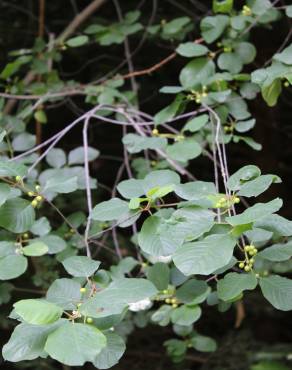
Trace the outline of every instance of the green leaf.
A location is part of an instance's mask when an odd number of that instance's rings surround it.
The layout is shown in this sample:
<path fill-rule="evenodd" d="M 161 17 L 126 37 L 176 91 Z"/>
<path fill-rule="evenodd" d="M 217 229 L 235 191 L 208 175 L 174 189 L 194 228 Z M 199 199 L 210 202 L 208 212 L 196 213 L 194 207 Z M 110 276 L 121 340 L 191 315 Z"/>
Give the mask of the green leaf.
<path fill-rule="evenodd" d="M 186 57 L 195 57 L 202 56 L 207 54 L 209 50 L 206 46 L 198 44 L 191 42 L 185 42 L 187 43 L 182 43 L 177 47 L 176 52 L 180 55 Z"/>
<path fill-rule="evenodd" d="M 176 185 L 175 190 L 176 194 L 183 199 L 190 200 L 198 200 L 211 194 L 215 194 L 216 193 L 216 189 L 214 183 L 208 182 L 198 181 L 194 181 L 196 182 L 191 182 L 183 184 L 180 184 Z"/>
<path fill-rule="evenodd" d="M 153 150 L 160 149 L 164 149 L 167 144 L 167 140 L 166 138 L 156 137 L 152 137 L 142 136 L 135 134 L 130 133 L 130 134 L 125 135 L 122 140 L 123 143 L 127 149 L 128 153 L 138 153 L 144 150 L 149 149 Z"/>
<path fill-rule="evenodd" d="M 275 244 L 270 247 L 266 248 L 258 254 L 258 256 L 265 259 L 270 261 L 275 262 L 285 261 L 290 259 L 292 255 L 292 242 L 288 241 L 287 243 L 279 244 Z"/>
<path fill-rule="evenodd" d="M 280 53 L 275 54 L 273 58 L 273 59 L 286 64 L 291 65 L 292 65 L 292 44 L 287 47 Z"/>
<path fill-rule="evenodd" d="M 178 161 L 185 162 L 189 160 L 193 159 L 197 157 L 201 154 L 202 150 L 202 149 L 199 143 L 192 139 L 185 139 L 183 140 L 175 143 L 171 145 L 168 145 L 166 149 L 166 154 L 171 158 Z"/>
<path fill-rule="evenodd" d="M 161 326 L 166 326 L 170 323 L 171 313 L 173 310 L 173 308 L 169 305 L 163 305 L 159 307 L 159 308 L 156 312 L 155 311 L 151 317 L 151 320 Z"/>
<path fill-rule="evenodd" d="M 230 260 L 233 254 L 233 250 L 236 243 L 235 239 L 228 235 L 211 235 L 201 241 L 189 243 L 187 243 L 177 249 L 173 256 L 173 260 L 176 266 L 181 272 L 187 276 L 193 274 L 208 275 L 227 264 Z"/>
<path fill-rule="evenodd" d="M 208 16 L 203 18 L 200 24 L 201 32 L 202 32 L 202 36 L 207 43 L 211 43 L 218 39 L 223 33 L 226 27 L 228 26 L 229 22 L 229 17 L 225 15 L 219 15 L 215 16 Z"/>
<path fill-rule="evenodd" d="M 49 222 L 47 218 L 43 217 L 39 218 L 41 219 L 36 220 L 30 229 L 31 232 L 36 235 L 43 236 L 47 234 L 51 231 L 51 227 Z"/>
<path fill-rule="evenodd" d="M 200 307 L 198 306 L 189 306 L 183 305 L 173 310 L 171 314 L 171 319 L 172 323 L 179 325 L 186 326 L 190 325 L 198 321 L 201 316 L 202 311 Z"/>
<path fill-rule="evenodd" d="M 193 118 L 187 122 L 183 129 L 183 132 L 188 131 L 192 132 L 196 132 L 206 125 L 209 120 L 209 116 L 206 114 L 204 114 L 197 117 Z"/>
<path fill-rule="evenodd" d="M 35 218 L 35 213 L 33 208 L 30 203 L 26 200 L 20 198 L 11 199 L 7 200 L 5 204 L 1 206 L 0 211 L 0 226 L 12 232 L 17 233 L 21 233 L 26 231 L 30 229 L 34 222 Z"/>
<path fill-rule="evenodd" d="M 269 9 L 273 6 L 271 2 L 272 1 L 266 0 L 254 0 L 252 3 L 251 9 L 253 14 L 258 15 L 262 15 Z"/>
<path fill-rule="evenodd" d="M 287 311 L 292 310 L 292 280 L 277 275 L 273 275 L 262 279 L 261 277 L 259 282 L 262 292 L 264 296 L 273 306 L 279 310 Z"/>
<path fill-rule="evenodd" d="M 179 110 L 184 98 L 184 96 L 180 94 L 178 95 L 177 95 L 174 101 L 168 106 L 163 109 L 154 116 L 154 121 L 156 125 L 159 125 L 166 122 L 174 117 Z M 148 149 L 153 149 L 151 148 L 150 148 Z"/>
<path fill-rule="evenodd" d="M 256 178 L 260 176 L 262 174 L 261 173 L 260 169 L 256 166 L 252 165 L 248 165 L 243 167 L 237 171 L 228 179 L 227 184 L 229 190 L 234 191 L 240 190 L 241 186 L 246 182 Z"/>
<path fill-rule="evenodd" d="M 0 284 L 0 305 L 8 303 L 11 299 L 12 294 L 10 293 L 14 290 L 14 286 L 12 284 L 5 282 Z"/>
<path fill-rule="evenodd" d="M 129 205 L 129 209 L 134 210 L 139 208 L 140 207 L 141 199 L 142 198 L 132 198 L 130 201 L 128 207 Z"/>
<path fill-rule="evenodd" d="M 63 313 L 63 309 L 60 307 L 44 300 L 34 299 L 27 299 L 25 300 L 21 300 L 15 303 L 13 306 L 17 315 L 19 315 L 26 323 L 38 325 L 54 323 L 56 321 L 61 317 Z"/>
<path fill-rule="evenodd" d="M 184 207 L 175 211 L 174 212 L 171 217 L 168 221 L 173 227 L 173 232 L 178 236 L 176 237 L 180 237 L 185 241 L 192 241 L 196 239 L 206 232 L 210 230 L 213 225 L 215 215 L 212 211 L 204 209 L 194 206 Z"/>
<path fill-rule="evenodd" d="M 219 299 L 226 301 L 230 301 L 234 299 L 240 295 L 244 290 L 252 290 L 256 288 L 257 284 L 257 279 L 253 273 L 238 273 L 232 272 L 225 275 L 223 279 L 219 280 L 217 284 L 217 290 Z"/>
<path fill-rule="evenodd" d="M 19 324 L 14 330 L 7 344 L 4 345 L 2 352 L 3 356 L 6 361 L 16 362 L 35 359 L 39 357 L 46 357 L 47 355 L 44 349 L 45 343 L 49 334 L 58 328 L 58 327 L 62 322 L 61 320 L 52 324 L 44 325 L 32 325 L 24 323 Z"/>
<path fill-rule="evenodd" d="M 174 229 L 173 231 L 173 225 L 165 223 L 162 219 L 156 216 L 149 216 L 143 224 L 141 231 L 138 236 L 138 241 L 139 245 L 143 251 L 151 255 L 156 256 L 167 256 L 173 253 L 177 247 L 181 245 L 185 236 L 178 235 Z"/>
<path fill-rule="evenodd" d="M 190 279 L 177 289 L 176 293 L 176 297 L 179 301 L 183 303 L 192 305 L 199 304 L 205 301 L 210 292 L 210 289 L 205 281 L 200 280 Z"/>
<path fill-rule="evenodd" d="M 25 176 L 27 172 L 27 168 L 23 165 L 22 164 L 10 161 L 8 161 L 0 160 L 0 176 L 3 177 L 14 177 L 18 176 L 23 177 Z"/>
<path fill-rule="evenodd" d="M 48 120 L 47 117 L 47 116 L 45 111 L 40 109 L 40 110 L 35 111 L 34 116 L 35 120 L 40 123 L 45 124 L 46 124 Z"/>
<path fill-rule="evenodd" d="M 84 162 L 84 147 L 79 147 L 69 152 L 68 159 L 68 163 L 69 165 L 76 164 L 83 164 Z M 95 160 L 99 155 L 99 151 L 91 147 L 88 147 L 87 150 L 88 160 L 89 162 Z"/>
<path fill-rule="evenodd" d="M 181 71 L 179 77 L 180 82 L 182 86 L 186 89 L 194 89 L 198 88 L 206 83 L 209 77 L 211 77 L 215 72 L 215 65 L 213 61 L 203 57 L 197 58 L 189 62 Z"/>
<path fill-rule="evenodd" d="M 99 261 L 92 260 L 91 258 L 84 256 L 73 256 L 64 260 L 62 263 L 66 271 L 73 276 L 78 277 L 89 277 L 93 275 L 97 270 L 99 267 L 101 262 Z"/>
<path fill-rule="evenodd" d="M 189 17 L 178 17 L 180 18 L 176 18 L 171 21 L 166 23 L 163 27 L 163 33 L 166 35 L 170 36 L 174 35 L 180 31 L 184 26 L 188 24 L 191 20 Z"/>
<path fill-rule="evenodd" d="M 235 126 L 236 131 L 242 133 L 247 131 L 251 129 L 255 126 L 256 120 L 254 119 L 249 119 L 251 120 L 242 121 L 238 121 Z"/>
<path fill-rule="evenodd" d="M 229 13 L 232 11 L 233 7 L 233 0 L 213 0 L 213 12 L 216 13 Z"/>
<path fill-rule="evenodd" d="M 200 335 L 198 334 L 194 334 L 196 335 L 192 337 L 190 341 L 190 343 L 195 350 L 202 352 L 212 352 L 216 351 L 217 347 L 216 341 L 209 337 Z"/>
<path fill-rule="evenodd" d="M 60 168 L 64 166 L 66 163 L 66 155 L 64 151 L 62 149 L 58 148 L 52 148 L 46 156 L 46 160 L 48 164 L 52 167 L 56 168 Z"/>
<path fill-rule="evenodd" d="M 92 212 L 92 219 L 99 221 L 109 221 L 116 220 L 123 216 L 123 215 L 129 211 L 128 203 L 118 198 L 112 198 L 112 199 L 102 202 L 95 206 Z"/>
<path fill-rule="evenodd" d="M 239 56 L 235 53 L 230 52 L 226 53 L 221 53 L 219 57 L 218 58 L 218 65 L 220 69 L 229 71 L 230 73 L 234 74 L 238 73 L 242 70 L 243 64 Z"/>
<path fill-rule="evenodd" d="M 161 291 L 168 288 L 169 281 L 170 277 L 170 271 L 168 265 L 160 262 L 148 268 L 146 272 L 147 279 L 151 281 L 155 286 L 157 289 Z"/>
<path fill-rule="evenodd" d="M 49 249 L 47 245 L 40 241 L 35 241 L 37 242 L 32 242 L 32 243 L 22 248 L 22 251 L 25 256 L 40 256 L 45 255 L 48 251 Z"/>
<path fill-rule="evenodd" d="M 89 39 L 88 36 L 84 35 L 80 36 L 78 36 L 71 38 L 65 42 L 70 47 L 79 47 L 84 45 L 88 43 Z"/>
<path fill-rule="evenodd" d="M 227 222 L 233 226 L 254 222 L 268 215 L 276 212 L 281 208 L 283 203 L 281 199 L 277 198 L 267 203 L 258 203 L 253 206 L 250 207 L 240 214 L 235 216 L 228 217 L 226 218 L 226 222 Z"/>
<path fill-rule="evenodd" d="M 261 175 L 261 176 L 242 185 L 239 190 L 238 195 L 247 197 L 251 197 L 253 196 L 255 197 L 259 195 L 268 189 L 273 182 L 277 183 L 281 182 L 281 180 L 278 176 L 272 175 Z"/>
<path fill-rule="evenodd" d="M 102 351 L 98 354 L 93 363 L 98 369 L 107 369 L 117 364 L 124 353 L 126 348 L 124 340 L 118 335 L 115 333 L 109 332 L 105 332 L 104 334 L 106 338 L 107 344 L 106 342 L 106 347 L 102 349 Z"/>
<path fill-rule="evenodd" d="M 234 49 L 236 53 L 242 62 L 244 64 L 248 64 L 254 61 L 254 60 L 256 56 L 256 49 L 254 45 L 248 42 L 238 42 L 240 43 L 236 44 Z"/>
<path fill-rule="evenodd" d="M 83 366 L 86 361 L 94 362 L 96 357 L 106 346 L 106 338 L 98 329 L 93 326 L 79 323 L 71 323 L 67 322 L 61 326 L 55 331 L 49 335 L 45 345 L 45 351 L 54 359 L 68 366 Z"/>
<path fill-rule="evenodd" d="M 254 227 L 262 228 L 266 230 L 271 231 L 277 235 L 284 236 L 292 236 L 292 221 L 287 220 L 283 217 L 276 214 L 273 214 L 263 218 L 255 223 Z"/>
<path fill-rule="evenodd" d="M 292 18 L 292 5 L 290 5 L 286 7 L 285 12 L 288 17 Z"/>
<path fill-rule="evenodd" d="M 282 83 L 280 78 L 276 78 L 271 84 L 267 86 L 263 86 L 261 91 L 262 93 L 263 98 L 270 107 L 275 106 L 278 100 L 278 98 L 282 90 Z"/>
<path fill-rule="evenodd" d="M 77 181 L 78 179 L 75 175 L 74 177 L 70 177 L 62 176 L 61 174 L 61 176 L 49 178 L 46 182 L 43 188 L 43 192 L 45 192 L 68 193 L 72 192 L 78 189 L 78 185 Z"/>
<path fill-rule="evenodd" d="M 65 310 L 72 310 L 76 309 L 77 305 L 81 299 L 81 295 L 80 290 L 81 286 L 78 282 L 71 279 L 64 278 L 55 280 L 48 290 L 46 296 L 47 301 L 51 302 L 61 307 Z"/>
<path fill-rule="evenodd" d="M 80 306 L 80 312 L 84 315 L 94 317 L 106 317 L 108 316 L 122 313 L 125 308 L 131 303 L 135 303 L 146 298 L 150 298 L 156 294 L 157 290 L 151 282 L 147 280 L 139 278 L 122 278 L 112 282 L 109 286 L 100 292 L 96 293 L 96 295 Z"/>
<path fill-rule="evenodd" d="M 7 256 L 0 258 L 0 280 L 8 280 L 13 279 L 23 274 L 26 270 L 28 265 L 27 260 L 24 256 L 20 255 L 7 255 Z"/>
<path fill-rule="evenodd" d="M 36 143 L 36 136 L 25 132 L 20 134 L 15 137 L 14 138 L 12 142 L 12 146 L 15 151 L 25 151 L 30 149 L 34 147 Z"/>
<path fill-rule="evenodd" d="M 53 254 L 58 253 L 62 251 L 66 248 L 67 245 L 65 241 L 60 237 L 56 235 L 43 235 L 45 236 L 40 236 L 42 237 L 37 240 L 39 240 L 48 246 L 49 250 L 48 249 L 48 254 Z"/>
<path fill-rule="evenodd" d="M 0 206 L 4 204 L 5 202 L 9 197 L 11 191 L 10 187 L 6 184 L 1 183 L 0 186 Z"/>

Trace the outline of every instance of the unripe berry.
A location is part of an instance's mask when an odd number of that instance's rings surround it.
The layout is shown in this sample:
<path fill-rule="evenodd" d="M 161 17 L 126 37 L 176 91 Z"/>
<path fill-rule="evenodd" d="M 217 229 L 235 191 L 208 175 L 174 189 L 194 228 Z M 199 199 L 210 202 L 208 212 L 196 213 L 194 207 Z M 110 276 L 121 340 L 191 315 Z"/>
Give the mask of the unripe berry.
<path fill-rule="evenodd" d="M 244 263 L 242 262 L 239 263 L 239 268 L 243 269 L 244 267 Z"/>
<path fill-rule="evenodd" d="M 289 87 L 290 85 L 288 81 L 285 81 L 284 83 L 284 87 Z"/>
<path fill-rule="evenodd" d="M 21 176 L 17 175 L 15 178 L 15 179 L 17 182 L 21 182 L 22 180 Z"/>
<path fill-rule="evenodd" d="M 35 198 L 31 203 L 32 207 L 34 207 L 35 208 L 38 204 L 37 200 Z"/>
<path fill-rule="evenodd" d="M 171 301 L 172 304 L 178 303 L 177 302 L 176 298 L 172 298 Z"/>
<path fill-rule="evenodd" d="M 171 299 L 170 298 L 166 298 L 165 301 L 166 304 L 170 304 L 171 303 Z"/>
<path fill-rule="evenodd" d="M 156 128 L 152 130 L 152 134 L 155 136 L 159 134 L 158 128 L 157 130 Z"/>
<path fill-rule="evenodd" d="M 244 251 L 249 252 L 251 250 L 251 246 L 248 245 L 244 247 Z"/>
<path fill-rule="evenodd" d="M 36 197 L 37 202 L 38 201 L 39 202 L 43 200 L 43 197 L 39 195 Z"/>
<path fill-rule="evenodd" d="M 238 204 L 239 202 L 240 204 L 240 198 L 239 197 L 235 197 L 234 199 L 234 203 Z"/>
<path fill-rule="evenodd" d="M 28 239 L 29 238 L 29 234 L 28 233 L 24 233 L 23 236 L 24 239 Z"/>
<path fill-rule="evenodd" d="M 93 323 L 93 319 L 90 317 L 89 316 L 86 320 L 86 321 L 88 324 L 92 324 Z"/>
<path fill-rule="evenodd" d="M 178 306 L 179 305 L 175 303 L 173 304 L 172 305 L 173 308 L 177 308 Z"/>
<path fill-rule="evenodd" d="M 166 289 L 161 292 L 164 294 L 168 294 L 168 289 L 167 291 Z"/>
<path fill-rule="evenodd" d="M 31 191 L 29 191 L 28 194 L 28 196 L 33 197 L 34 195 L 35 194 Z"/>
<path fill-rule="evenodd" d="M 252 258 L 249 260 L 250 264 L 254 264 L 255 261 L 254 258 Z"/>
<path fill-rule="evenodd" d="M 251 270 L 251 267 L 247 265 L 244 267 L 244 269 L 247 273 L 248 272 Z"/>
<path fill-rule="evenodd" d="M 82 294 L 86 292 L 86 288 L 82 287 L 81 289 L 80 287 L 80 293 L 82 293 Z"/>

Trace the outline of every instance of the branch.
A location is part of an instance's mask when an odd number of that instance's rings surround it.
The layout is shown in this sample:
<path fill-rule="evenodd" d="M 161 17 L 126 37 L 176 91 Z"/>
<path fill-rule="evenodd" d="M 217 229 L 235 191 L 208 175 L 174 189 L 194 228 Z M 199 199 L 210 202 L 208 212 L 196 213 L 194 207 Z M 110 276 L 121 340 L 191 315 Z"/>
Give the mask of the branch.
<path fill-rule="evenodd" d="M 84 10 L 75 17 L 60 35 L 56 38 L 55 42 L 57 43 L 64 42 L 66 38 L 70 37 L 82 23 L 84 23 L 92 14 L 96 10 L 104 4 L 108 0 L 95 0 L 87 6 Z M 17 102 L 17 99 L 14 99 L 7 102 L 4 108 L 4 113 L 9 114 L 12 110 Z M 32 72 L 28 72 L 23 81 L 24 85 L 25 86 L 29 85 L 35 78 L 35 74 Z"/>
<path fill-rule="evenodd" d="M 57 43 L 64 42 L 64 40 L 71 36 L 81 24 L 85 22 L 96 10 L 104 4 L 107 0 L 95 0 L 89 4 L 82 12 L 76 15 L 76 16 L 72 21 L 65 29 L 57 38 L 56 41 Z"/>

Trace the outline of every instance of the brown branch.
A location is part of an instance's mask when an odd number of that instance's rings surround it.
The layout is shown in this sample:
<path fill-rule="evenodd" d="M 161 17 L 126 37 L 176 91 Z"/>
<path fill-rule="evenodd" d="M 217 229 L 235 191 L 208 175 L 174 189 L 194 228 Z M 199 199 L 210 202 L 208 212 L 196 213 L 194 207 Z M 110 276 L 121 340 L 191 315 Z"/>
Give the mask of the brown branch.
<path fill-rule="evenodd" d="M 244 305 L 242 301 L 238 301 L 236 305 L 236 315 L 235 328 L 239 328 L 241 325 L 241 324 L 245 317 L 246 316 L 245 311 Z"/>
<path fill-rule="evenodd" d="M 58 43 L 63 42 L 74 33 L 79 26 L 83 23 L 100 7 L 108 0 L 94 0 L 80 13 L 76 15 L 76 16 L 73 20 L 57 38 L 56 41 Z"/>
<path fill-rule="evenodd" d="M 126 79 L 147 74 L 151 74 L 153 72 L 159 69 L 166 64 L 173 60 L 177 55 L 177 54 L 175 51 L 168 56 L 159 62 L 149 68 L 138 71 L 134 71 L 134 72 L 119 76 L 119 78 Z M 196 40 L 195 39 L 194 43 L 198 44 L 203 42 L 203 39 L 201 38 Z"/>
<path fill-rule="evenodd" d="M 45 23 L 45 0 L 39 0 L 39 20 L 38 37 L 42 39 L 44 37 Z M 36 133 L 36 145 L 40 145 L 42 141 L 42 123 L 36 119 L 35 125 Z M 43 76 L 39 75 L 37 77 L 37 81 L 40 82 L 42 81 L 42 77 Z M 38 58 L 41 59 L 42 57 L 42 53 L 39 53 Z M 41 151 L 39 150 L 38 154 L 41 154 Z M 41 109 L 41 106 L 39 106 L 38 109 Z"/>
<path fill-rule="evenodd" d="M 57 37 L 56 42 L 64 42 L 66 38 L 70 37 L 82 23 L 84 23 L 92 14 L 96 10 L 104 4 L 108 0 L 95 0 L 89 4 L 85 9 L 74 18 L 61 34 Z M 17 102 L 17 99 L 12 99 L 7 102 L 4 108 L 4 113 L 9 114 L 12 110 Z M 35 74 L 32 72 L 28 72 L 23 81 L 24 86 L 29 85 L 35 78 Z"/>

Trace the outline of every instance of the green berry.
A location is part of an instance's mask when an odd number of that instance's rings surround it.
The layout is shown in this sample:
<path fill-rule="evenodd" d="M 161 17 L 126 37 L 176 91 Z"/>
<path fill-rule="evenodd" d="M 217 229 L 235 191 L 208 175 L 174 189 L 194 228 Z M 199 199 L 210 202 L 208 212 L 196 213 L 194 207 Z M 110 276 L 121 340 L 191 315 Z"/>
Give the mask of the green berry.
<path fill-rule="evenodd" d="M 288 81 L 285 81 L 284 83 L 284 87 L 289 87 L 290 85 Z"/>
<path fill-rule="evenodd" d="M 22 181 L 22 177 L 18 175 L 15 177 L 15 179 L 17 182 L 21 182 Z"/>
<path fill-rule="evenodd" d="M 172 305 L 173 308 L 177 308 L 178 306 L 179 305 L 175 303 L 173 304 Z"/>
<path fill-rule="evenodd" d="M 167 291 L 166 289 L 161 292 L 164 294 L 168 294 L 168 289 Z"/>
<path fill-rule="evenodd" d="M 244 267 L 244 263 L 242 262 L 239 263 L 239 268 L 243 269 Z"/>
<path fill-rule="evenodd" d="M 31 203 L 32 207 L 34 207 L 35 208 L 38 204 L 38 202 L 35 198 Z"/>
<path fill-rule="evenodd" d="M 80 287 L 80 293 L 84 294 L 85 292 L 86 294 L 86 288 L 82 287 L 81 289 Z"/>
<path fill-rule="evenodd" d="M 86 320 L 86 321 L 88 324 L 92 324 L 93 323 L 93 319 L 90 317 L 89 316 Z"/>
<path fill-rule="evenodd" d="M 251 271 L 251 267 L 247 265 L 244 267 L 245 272 L 246 271 L 247 272 Z"/>

